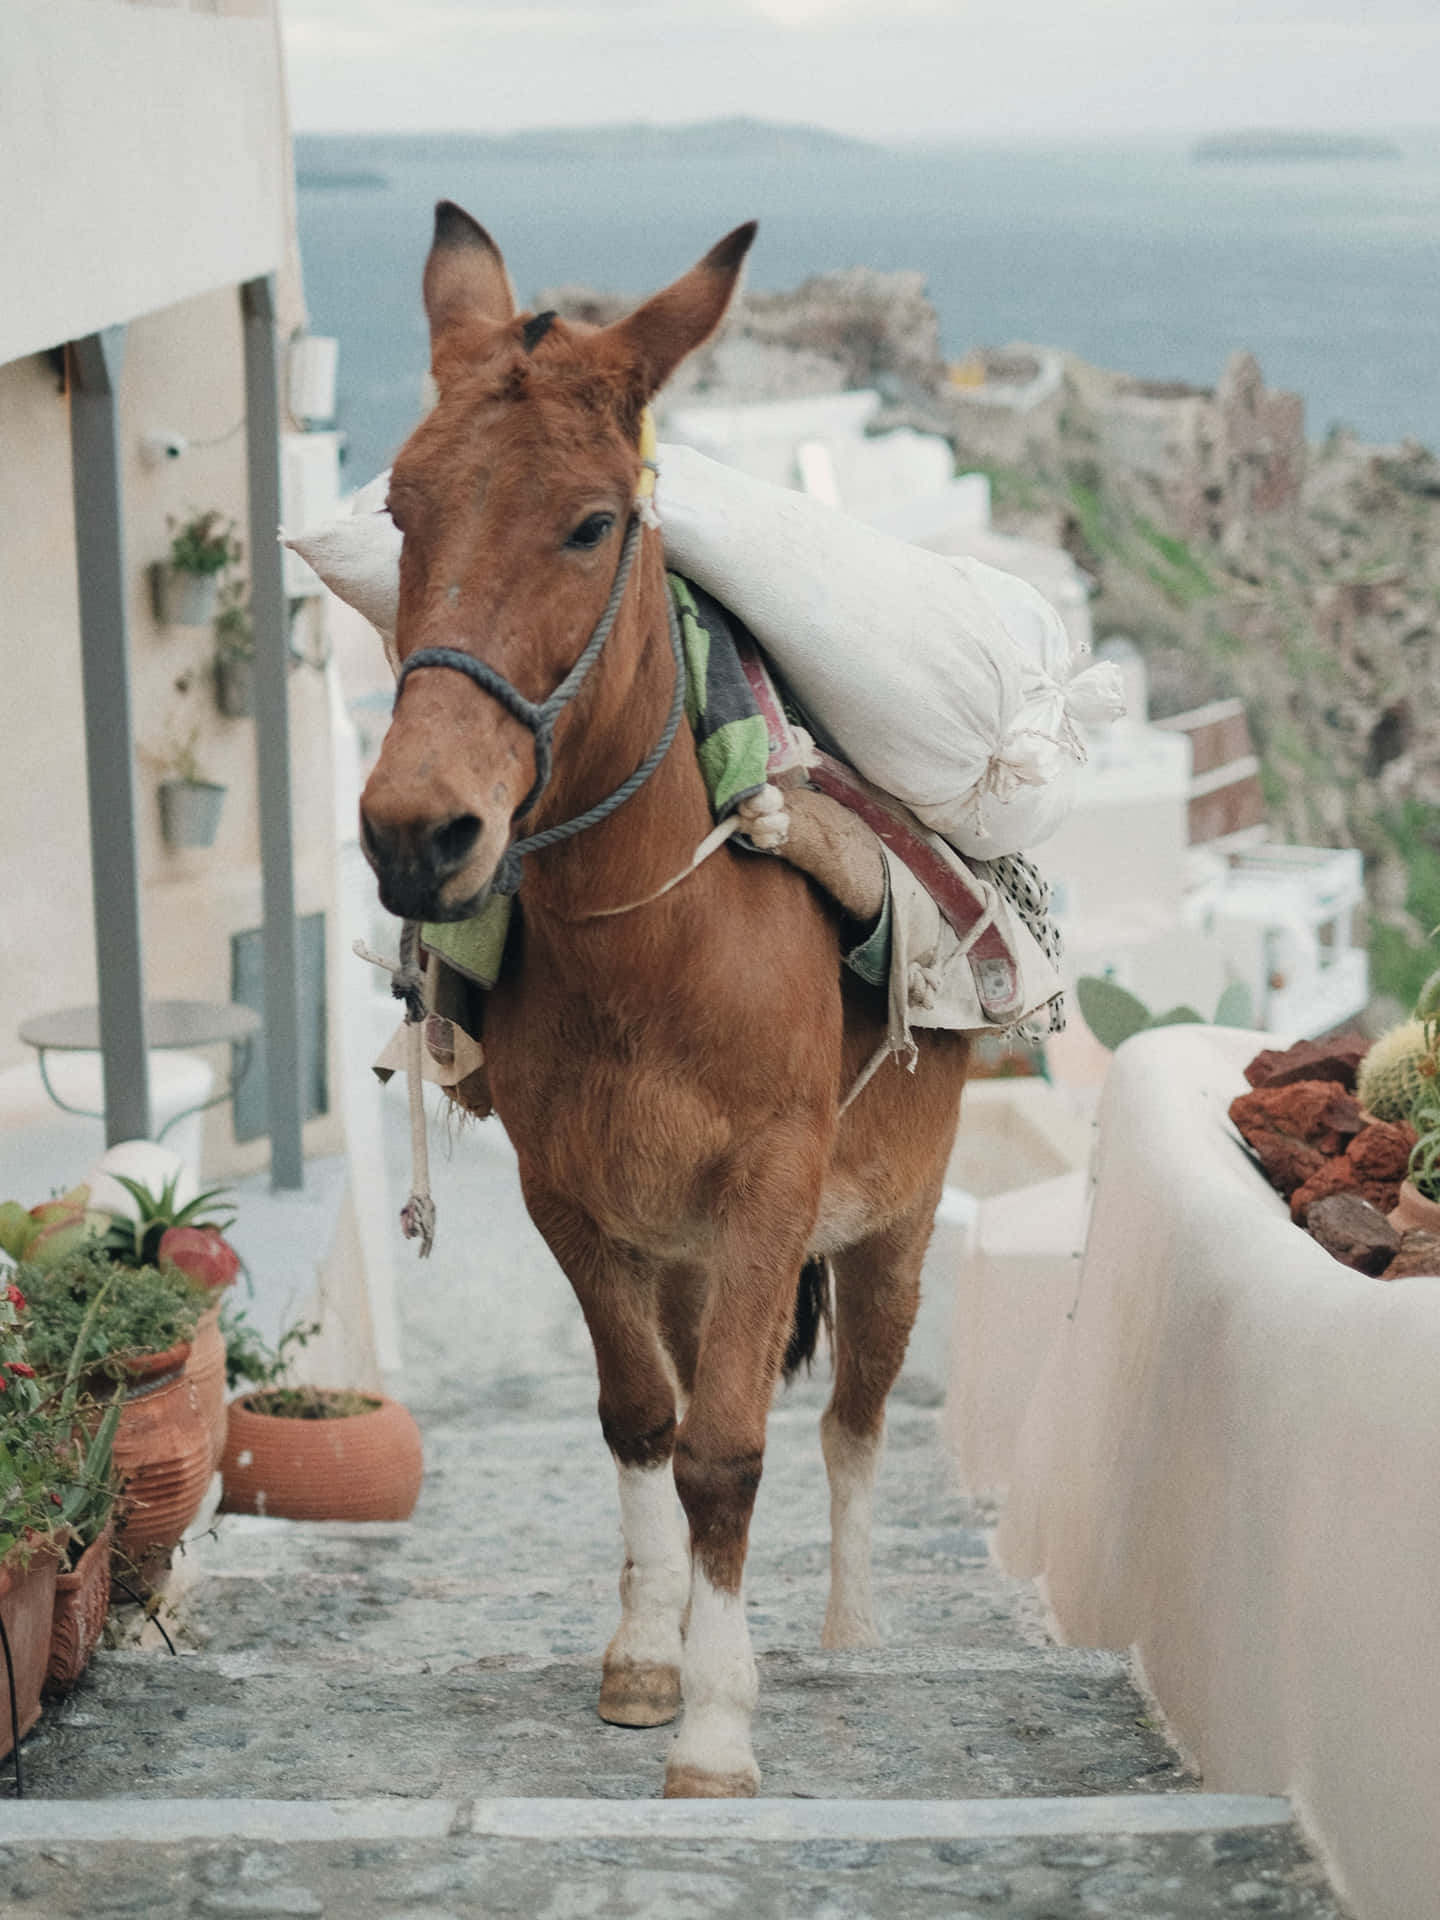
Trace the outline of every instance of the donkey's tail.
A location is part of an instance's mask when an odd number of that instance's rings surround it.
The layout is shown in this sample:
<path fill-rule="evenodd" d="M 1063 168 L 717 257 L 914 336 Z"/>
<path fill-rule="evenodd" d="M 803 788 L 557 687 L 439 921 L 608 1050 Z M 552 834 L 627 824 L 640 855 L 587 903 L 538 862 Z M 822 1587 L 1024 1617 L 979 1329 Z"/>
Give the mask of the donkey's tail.
<path fill-rule="evenodd" d="M 799 1276 L 791 1331 L 783 1363 L 784 1378 L 788 1384 L 803 1366 L 808 1372 L 814 1360 L 822 1327 L 828 1337 L 833 1335 L 832 1292 L 832 1274 L 829 1259 L 821 1254 L 806 1259 Z"/>

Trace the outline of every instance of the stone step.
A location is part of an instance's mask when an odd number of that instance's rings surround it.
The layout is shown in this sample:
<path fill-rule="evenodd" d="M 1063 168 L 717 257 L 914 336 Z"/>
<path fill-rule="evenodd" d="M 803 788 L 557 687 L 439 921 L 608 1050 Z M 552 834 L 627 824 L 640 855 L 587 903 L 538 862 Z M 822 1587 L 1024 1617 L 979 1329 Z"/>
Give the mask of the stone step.
<path fill-rule="evenodd" d="M 275 1648 L 328 1654 L 335 1642 L 382 1657 L 445 1659 L 522 1653 L 567 1657 L 599 1651 L 615 1629 L 621 1549 L 613 1467 L 592 1414 L 426 1427 L 427 1475 L 415 1519 L 404 1526 L 339 1527 L 231 1517 L 190 1549 L 178 1575 L 190 1645 L 217 1652 Z M 988 1562 L 987 1511 L 949 1489 L 932 1411 L 899 1410 L 892 1418 L 877 1507 L 875 1557 L 882 1624 L 893 1642 L 1003 1646 L 1045 1639 L 1030 1585 L 1008 1579 Z M 828 1498 L 813 1406 L 785 1405 L 776 1415 L 752 1531 L 747 1593 L 752 1635 L 761 1649 L 817 1644 L 828 1584 Z"/>
<path fill-rule="evenodd" d="M 633 1920 L 736 1914 L 759 1920 L 1000 1916 L 1008 1920 L 1095 1915 L 1127 1920 L 1185 1920 L 1244 1913 L 1340 1920 L 1338 1909 L 1283 1800 L 1188 1794 L 1076 1798 L 609 1803 L 575 1799 L 135 1800 L 24 1802 L 7 1809 L 0 1858 L 0 1913 L 64 1920 L 100 1913 L 158 1920 L 261 1920 L 459 1920 L 459 1915 L 588 1916 Z"/>
<path fill-rule="evenodd" d="M 440 1671 L 423 1663 L 342 1658 L 340 1650 L 323 1662 L 271 1654 L 163 1656 L 134 1652 L 102 1653 L 70 1700 L 44 1718 L 26 1748 L 28 1787 L 43 1797 L 98 1798 L 114 1793 L 222 1797 L 437 1795 L 487 1794 L 645 1799 L 657 1793 L 673 1728 L 634 1730 L 605 1726 L 596 1716 L 599 1659 L 561 1661 L 495 1656 L 454 1662 Z M 778 1795 L 930 1798 L 1160 1791 L 1186 1779 L 1160 1728 L 1148 1720 L 1122 1658 L 1080 1650 L 908 1649 L 884 1653 L 831 1654 L 778 1651 L 761 1655 L 755 1749 L 767 1792 Z"/>

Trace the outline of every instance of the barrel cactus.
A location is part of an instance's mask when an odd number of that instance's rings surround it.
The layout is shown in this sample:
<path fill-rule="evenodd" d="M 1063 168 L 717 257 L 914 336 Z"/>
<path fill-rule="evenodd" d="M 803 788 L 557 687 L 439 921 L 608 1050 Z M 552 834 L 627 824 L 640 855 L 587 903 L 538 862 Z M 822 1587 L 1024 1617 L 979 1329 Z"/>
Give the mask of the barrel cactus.
<path fill-rule="evenodd" d="M 1362 1107 L 1377 1119 L 1400 1123 L 1409 1121 L 1421 1096 L 1434 1089 L 1439 1063 L 1433 1037 L 1424 1021 L 1417 1019 L 1396 1026 L 1376 1041 L 1360 1064 L 1355 1091 Z"/>

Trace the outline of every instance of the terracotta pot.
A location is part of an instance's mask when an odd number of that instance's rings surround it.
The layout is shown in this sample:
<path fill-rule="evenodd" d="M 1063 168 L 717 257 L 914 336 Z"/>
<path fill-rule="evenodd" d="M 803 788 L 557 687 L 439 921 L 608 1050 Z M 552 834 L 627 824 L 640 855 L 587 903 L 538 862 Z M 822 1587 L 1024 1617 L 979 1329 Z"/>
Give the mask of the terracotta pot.
<path fill-rule="evenodd" d="M 1421 1228 L 1440 1233 L 1440 1204 L 1426 1198 L 1407 1180 L 1400 1185 L 1397 1204 L 1388 1216 L 1389 1224 L 1402 1233 L 1408 1229 Z"/>
<path fill-rule="evenodd" d="M 220 1303 L 219 1299 L 198 1321 L 187 1365 L 211 1439 L 211 1469 L 218 1466 L 224 1449 L 227 1421 L 225 1353 L 224 1340 L 219 1327 Z"/>
<path fill-rule="evenodd" d="M 212 1474 L 211 1435 L 194 1381 L 187 1368 L 192 1343 L 184 1342 L 161 1354 L 145 1356 L 127 1364 L 127 1386 L 114 1445 L 114 1460 L 123 1482 L 116 1542 L 116 1553 L 133 1563 L 146 1581 L 156 1578 L 168 1564 L 170 1553 L 200 1508 Z"/>
<path fill-rule="evenodd" d="M 85 1669 L 103 1631 L 110 1605 L 110 1558 L 114 1532 L 113 1514 L 101 1535 L 85 1550 L 72 1572 L 59 1574 L 56 1583 L 46 1684 L 62 1692 L 74 1686 Z"/>
<path fill-rule="evenodd" d="M 23 1738 L 40 1716 L 40 1695 L 49 1658 L 58 1558 L 53 1549 L 38 1550 L 24 1569 L 8 1563 L 0 1567 L 0 1615 L 3 1619 L 13 1667 L 19 1731 Z M 14 1741 L 3 1659 L 0 1655 L 0 1759 L 13 1750 Z"/>
<path fill-rule="evenodd" d="M 249 1394 L 230 1402 L 226 1448 L 221 1464 L 224 1486 L 221 1510 L 305 1520 L 407 1520 L 416 1504 L 424 1472 L 420 1432 L 407 1408 L 378 1393 L 374 1410 L 330 1419 L 302 1419 L 257 1412 L 251 1402 L 263 1402 L 263 1394 Z"/>

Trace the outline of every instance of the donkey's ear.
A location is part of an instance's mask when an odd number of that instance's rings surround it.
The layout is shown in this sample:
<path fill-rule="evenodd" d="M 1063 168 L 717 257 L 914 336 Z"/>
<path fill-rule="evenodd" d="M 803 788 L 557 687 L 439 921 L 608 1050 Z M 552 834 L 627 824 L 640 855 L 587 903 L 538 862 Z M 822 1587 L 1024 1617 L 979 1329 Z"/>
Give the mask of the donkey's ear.
<path fill-rule="evenodd" d="M 627 364 L 647 401 L 661 388 L 679 363 L 711 335 L 725 314 L 737 286 L 744 260 L 758 229 L 753 220 L 733 230 L 685 275 L 657 294 L 627 318 L 604 330 L 604 340 Z"/>
<path fill-rule="evenodd" d="M 450 328 L 474 320 L 505 324 L 514 318 L 517 305 L 501 253 L 485 229 L 456 204 L 444 199 L 436 205 L 434 235 L 423 276 L 424 303 L 431 331 L 432 354 Z"/>

